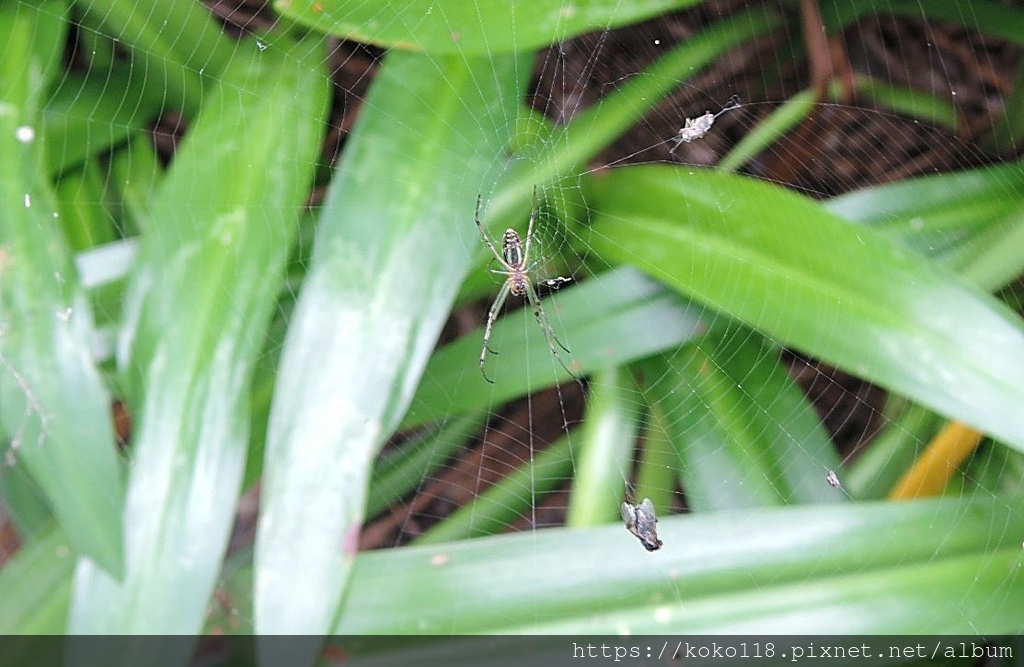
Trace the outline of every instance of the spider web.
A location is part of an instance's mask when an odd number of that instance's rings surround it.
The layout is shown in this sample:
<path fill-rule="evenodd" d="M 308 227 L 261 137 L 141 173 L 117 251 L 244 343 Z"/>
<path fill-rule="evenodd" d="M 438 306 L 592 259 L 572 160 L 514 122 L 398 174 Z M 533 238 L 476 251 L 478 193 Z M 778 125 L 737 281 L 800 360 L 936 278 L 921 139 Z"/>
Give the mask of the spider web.
<path fill-rule="evenodd" d="M 978 142 L 995 121 L 999 91 L 1016 64 L 1017 49 L 956 26 L 932 25 L 917 19 L 867 18 L 842 34 L 850 73 L 931 94 L 958 109 L 957 128 L 913 117 L 863 94 L 816 102 L 798 128 L 741 164 L 741 172 L 823 201 L 868 186 L 977 167 L 993 160 Z M 588 472 L 579 452 L 601 437 L 588 430 L 588 403 L 611 375 L 594 373 L 580 387 L 571 381 L 507 404 L 495 403 L 486 414 L 484 427 L 466 438 L 467 450 L 440 463 L 420 481 L 415 492 L 369 522 L 363 543 L 377 548 L 415 543 L 453 514 L 466 516 L 465 537 L 548 528 L 594 520 L 572 502 Z M 599 176 L 609 169 L 628 164 L 713 167 L 799 91 L 812 87 L 806 63 L 781 61 L 776 53 L 798 35 L 782 33 L 725 56 L 680 86 L 633 127 L 592 159 L 579 175 Z M 866 493 L 856 470 L 853 491 L 844 486 L 848 469 L 876 443 L 898 437 L 914 443 L 910 451 L 923 451 L 939 424 L 922 428 L 915 410 L 881 388 L 784 345 L 762 333 L 735 326 L 727 335 L 701 341 L 702 359 L 711 365 L 741 347 L 758 349 L 758 362 L 784 369 L 807 402 L 794 408 L 823 426 L 832 448 L 826 451 L 803 444 L 806 434 L 788 431 L 796 421 L 774 424 L 791 448 L 779 462 L 779 476 L 811 490 L 801 502 L 842 504 Z M 640 503 L 638 489 L 659 491 L 659 515 L 757 507 L 740 474 L 700 480 L 683 471 L 654 482 L 636 477 L 656 465 L 712 470 L 727 445 L 715 445 L 707 423 L 666 399 L 673 393 L 694 392 L 710 413 L 719 409 L 704 398 L 731 389 L 763 407 L 772 401 L 745 388 L 764 369 L 748 368 L 748 375 L 713 374 L 702 389 L 679 377 L 662 377 L 671 387 L 657 391 L 641 362 L 631 367 L 621 406 L 633 419 L 618 433 L 624 441 L 600 451 L 614 481 L 606 487 L 607 504 Z M 532 108 L 556 123 L 569 123 L 626 85 L 675 44 L 705 27 L 716 10 L 727 14 L 737 7 L 722 3 L 620 29 L 585 35 L 540 53 L 529 98 Z M 592 233 L 571 227 L 568 233 L 543 214 L 539 219 L 540 253 L 552 261 L 534 271 L 534 280 L 563 275 L 582 281 L 602 269 L 587 252 Z M 958 467 L 953 494 L 993 493 L 981 480 L 990 475 L 1012 477 L 1006 451 L 989 441 Z M 742 106 L 722 113 L 703 137 L 685 144 L 673 141 L 686 120 L 721 111 L 736 94 Z M 548 467 L 530 465 L 561 438 L 568 441 L 569 470 L 556 480 L 545 477 Z M 520 505 L 491 490 L 518 470 L 528 474 L 503 486 L 525 485 Z M 893 485 L 909 462 L 878 447 L 873 454 L 894 471 L 884 477 Z M 487 310 L 485 301 L 456 311 L 454 322 L 478 326 Z M 541 335 L 527 310 L 506 313 L 531 338 Z M 671 441 L 692 436 L 694 461 L 680 462 Z M 682 370 L 679 358 L 665 351 L 654 355 L 656 369 Z M 498 336 L 491 343 L 500 355 L 488 358 L 500 384 L 505 345 Z M 576 196 L 569 178 L 556 191 L 544 190 L 547 201 Z M 556 333 L 562 316 L 555 295 L 544 299 Z M 527 369 L 530 375 L 557 373 L 557 362 L 549 357 L 545 367 Z M 740 422 L 750 417 L 738 408 L 718 418 Z M 697 304 L 701 318 L 718 322 L 716 313 Z M 940 45 L 969 43 L 954 56 Z M 638 564 L 651 557 L 634 544 Z M 623 529 L 621 542 L 634 541 Z"/>
<path fill-rule="evenodd" d="M 864 99 L 818 102 L 800 128 L 743 165 L 744 173 L 797 190 L 815 199 L 826 199 L 871 185 L 978 166 L 991 160 L 973 140 L 990 127 L 996 78 L 959 77 L 980 68 L 990 73 L 1013 65 L 1016 50 L 972 34 L 966 59 L 958 60 L 907 35 L 928 35 L 941 45 L 964 39 L 970 31 L 937 28 L 920 22 L 880 18 L 867 20 L 843 35 L 851 70 L 897 85 L 927 91 L 956 105 L 966 127 L 943 129 Z M 596 174 L 625 163 L 713 166 L 793 95 L 811 84 L 797 63 L 769 71 L 761 64 L 780 62 L 773 55 L 789 35 L 782 35 L 720 60 L 678 89 L 634 127 L 591 161 L 585 173 Z M 414 542 L 457 508 L 474 507 L 481 495 L 515 469 L 529 468 L 529 461 L 564 435 L 570 442 L 570 456 L 593 435 L 586 431 L 587 399 L 600 392 L 603 375 L 590 375 L 583 390 L 571 382 L 507 405 L 497 405 L 488 413 L 483 433 L 470 437 L 472 455 L 447 460 L 423 480 L 412 498 L 371 523 L 367 534 L 385 546 Z M 787 424 L 776 424 L 790 440 L 796 455 L 780 463 L 807 484 L 817 484 L 816 503 L 838 503 L 852 499 L 843 485 L 846 468 L 883 436 L 901 435 L 922 450 L 935 430 L 917 428 L 884 390 L 755 333 L 739 331 L 739 343 L 763 347 L 763 359 L 777 359 L 808 398 L 805 409 L 824 426 L 836 451 L 804 450 L 799 434 L 786 432 Z M 697 9 L 624 29 L 588 35 L 552 48 L 539 57 L 531 100 L 533 108 L 555 122 L 568 123 L 634 78 L 681 38 L 694 34 L 709 17 Z M 679 431 L 671 420 L 686 421 L 691 415 L 677 410 L 653 419 L 663 395 L 643 386 L 626 389 L 625 410 L 634 412 L 636 437 L 611 450 L 619 479 L 606 490 L 611 501 L 639 502 L 635 470 L 642 465 L 645 450 L 653 459 Z M 532 478 L 528 509 L 519 509 L 501 528 L 514 532 L 563 525 L 572 513 L 572 495 L 585 472 L 573 457 L 569 473 L 558 484 Z M 732 499 L 721 487 L 744 484 L 741 478 L 695 480 L 670 481 L 670 513 L 742 506 L 752 501 L 741 492 Z M 586 232 L 564 238 L 554 247 L 542 246 L 542 251 L 557 258 L 554 269 L 536 276 L 585 274 Z M 962 465 L 961 493 L 990 493 L 976 484 L 993 470 L 1008 473 L 1003 453 L 991 444 Z M 734 94 L 744 101 L 739 109 L 723 113 L 704 137 L 672 149 L 673 138 L 687 119 L 720 110 Z M 469 534 L 493 533 L 492 509 L 482 510 L 477 527 L 470 509 Z M 510 313 L 506 317 L 519 317 L 527 335 L 539 335 L 528 313 Z M 724 339 L 705 341 L 712 364 Z M 704 425 L 695 422 L 690 430 L 695 440 L 708 437 Z M 559 309 L 548 305 L 553 325 L 559 331 Z M 693 390 L 678 379 L 673 391 Z M 715 458 L 714 445 L 698 455 Z M 530 373 L 548 374 L 551 368 L 529 369 Z M 744 393 L 742 376 L 733 387 Z M 671 367 L 675 359 L 656 354 Z M 637 547 L 637 560 L 649 557 Z M 622 530 L 622 542 L 633 539 Z"/>
<path fill-rule="evenodd" d="M 541 532 L 571 525 L 580 529 L 618 523 L 613 549 L 631 549 L 640 569 L 682 546 L 679 524 L 661 535 L 663 547 L 649 554 L 619 520 L 619 506 L 654 496 L 659 518 L 793 505 L 840 505 L 878 498 L 881 485 L 893 486 L 945 421 L 847 370 L 840 370 L 702 303 L 677 296 L 661 320 L 637 322 L 637 334 L 694 323 L 694 334 L 625 363 L 586 370 L 580 381 L 566 380 L 551 352 L 538 356 L 522 352 L 523 341 L 548 349 L 531 309 L 512 297 L 498 319 L 486 364 L 494 386 L 481 379 L 476 360 L 488 309 L 502 282 L 469 217 L 461 221 L 465 246 L 480 254 L 439 339 L 438 350 L 470 337 L 477 343 L 452 391 L 471 391 L 487 397 L 483 410 L 452 410 L 426 424 L 392 434 L 376 461 L 359 548 L 369 551 L 436 543 L 441 558 L 450 539 L 478 539 L 497 533 L 526 533 L 542 545 Z M 959 24 L 887 15 L 869 16 L 850 26 L 831 47 L 836 71 L 796 126 L 733 167 L 740 173 L 824 202 L 865 187 L 939 173 L 957 172 L 1011 159 L 984 144 L 1009 94 L 1020 56 L 1019 47 L 975 30 L 967 11 Z M 787 27 L 731 50 L 677 85 L 641 119 L 567 177 L 537 185 L 540 196 L 528 272 L 555 333 L 571 352 L 558 351 L 572 368 L 578 343 L 566 302 L 597 311 L 612 294 L 601 278 L 650 289 L 635 298 L 639 306 L 655 306 L 666 300 L 666 288 L 648 275 L 622 278 L 623 267 L 606 263 L 596 250 L 605 241 L 586 223 L 599 209 L 588 204 L 586 188 L 617 168 L 635 164 L 711 171 L 801 92 L 815 89 L 814 64 L 803 57 L 802 34 Z M 530 109 L 555 127 L 571 123 L 644 76 L 661 56 L 744 7 L 742 2 L 711 2 L 629 26 L 585 34 L 538 52 L 521 118 L 508 119 L 509 129 L 530 125 Z M 384 49 L 354 42 L 333 42 L 329 57 L 335 96 L 323 155 L 333 166 L 345 158 L 346 140 L 367 102 L 367 93 L 386 58 Z M 990 497 L 1018 516 L 1019 508 L 1001 499 L 1020 488 L 1024 458 L 1006 446 L 985 438 L 954 474 L 943 493 L 958 498 Z M 312 215 L 303 223 L 257 377 L 273 376 L 305 272 L 312 260 L 315 217 L 328 186 L 329 174 L 321 174 L 310 198 Z M 112 249 L 82 249 L 77 260 L 93 296 L 112 281 L 95 275 L 107 269 L 123 278 L 134 256 L 130 241 Z M 954 127 L 923 113 L 918 117 L 868 90 L 872 81 L 925 93 L 956 112 Z M 275 19 L 261 3 L 209 3 L 228 32 L 241 35 L 264 31 Z M 251 547 L 259 508 L 259 483 L 254 480 L 242 497 L 228 558 L 243 558 Z M 167 110 L 155 116 L 151 136 L 158 155 L 166 163 L 188 129 L 187 118 Z M 721 110 L 737 95 L 741 105 L 721 113 L 703 136 L 678 144 L 675 139 L 688 120 Z M 481 189 L 484 221 L 494 192 L 515 163 L 496 154 Z M 96 24 L 77 24 L 68 55 L 75 59 L 102 35 Z M 533 389 L 508 401 L 500 391 L 518 369 Z M 97 345 L 97 363 L 110 362 L 117 323 L 111 322 Z M 0 374 L 34 400 L 17 369 L 0 356 Z M 10 453 L 29 424 L 0 424 Z M 768 451 L 759 439 L 776 438 L 783 453 L 775 462 L 752 460 Z M 682 588 L 675 579 L 665 583 L 665 603 L 683 604 Z M 251 611 L 227 603 L 228 613 L 243 627 L 252 622 Z M 256 420 L 252 458 L 259 457 L 264 425 Z M 856 94 L 842 84 L 844 74 L 868 83 Z M 114 162 L 100 162 L 99 178 L 117 179 Z M 955 250 L 968 242 L 951 234 L 935 241 Z M 1017 311 L 1019 285 L 1000 294 Z M 81 204 L 112 214 L 104 201 L 86 198 Z M 1016 575 L 1008 573 L 999 592 L 1009 597 Z M 996 545 L 1008 529 L 993 525 L 989 540 Z M 16 553 L 11 540 L 0 543 L 0 558 Z M 499 246 L 501 229 L 487 226 L 493 242 Z M 870 485 L 863 457 L 874 458 Z M 615 405 L 598 420 L 602 400 Z M 839 325 L 822 320 L 822 336 Z M 129 240 L 139 231 L 128 228 L 117 232 Z M 753 290 L 737 278 L 736 291 Z M 526 239 L 525 217 L 516 230 Z M 540 150 L 557 147 L 550 137 Z M 722 212 L 736 202 L 721 200 Z"/>

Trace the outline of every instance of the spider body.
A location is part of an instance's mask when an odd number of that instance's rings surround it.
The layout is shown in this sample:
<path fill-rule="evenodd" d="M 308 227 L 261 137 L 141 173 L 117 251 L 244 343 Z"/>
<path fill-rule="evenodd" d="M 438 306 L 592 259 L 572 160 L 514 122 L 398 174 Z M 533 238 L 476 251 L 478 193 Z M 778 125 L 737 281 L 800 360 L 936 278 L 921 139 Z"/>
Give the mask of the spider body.
<path fill-rule="evenodd" d="M 548 321 L 529 275 L 530 269 L 529 258 L 536 212 L 536 189 L 534 189 L 534 202 L 529 220 L 525 243 L 514 229 L 506 229 L 502 239 L 502 252 L 499 253 L 483 228 L 480 217 L 481 198 L 478 194 L 475 217 L 475 222 L 482 239 L 502 267 L 491 272 L 507 277 L 490 308 L 488 314 L 479 362 L 480 369 L 484 379 L 493 384 L 493 380 L 487 376 L 485 366 L 488 352 L 497 353 L 488 346 L 493 324 L 510 294 L 527 300 L 530 304 L 535 318 L 544 335 L 550 350 L 557 361 L 570 375 L 578 380 L 577 376 L 564 362 L 557 348 L 569 353 L 568 348 L 558 339 Z"/>
<path fill-rule="evenodd" d="M 527 285 L 528 279 L 526 274 L 527 270 L 523 248 L 519 235 L 514 229 L 506 229 L 503 239 L 503 250 L 504 264 L 508 269 L 507 278 L 511 295 L 523 298 L 527 296 Z"/>

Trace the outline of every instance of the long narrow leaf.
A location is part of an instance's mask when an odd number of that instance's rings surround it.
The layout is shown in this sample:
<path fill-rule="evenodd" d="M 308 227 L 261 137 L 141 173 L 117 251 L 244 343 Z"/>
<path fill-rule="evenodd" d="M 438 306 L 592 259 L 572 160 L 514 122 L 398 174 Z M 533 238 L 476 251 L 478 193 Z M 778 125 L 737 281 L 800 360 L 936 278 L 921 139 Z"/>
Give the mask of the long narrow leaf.
<path fill-rule="evenodd" d="M 373 0 L 356 3 L 333 0 L 310 2 L 306 0 L 277 0 L 274 7 L 283 14 L 315 29 L 351 40 L 371 43 L 387 47 L 428 51 L 432 53 L 456 53 L 482 55 L 523 52 L 563 41 L 581 33 L 620 26 L 646 19 L 667 11 L 697 4 L 698 0 L 634 0 L 628 3 L 604 0 L 577 0 L 570 4 L 548 0 L 521 0 L 517 2 L 478 2 L 474 0 L 449 0 L 441 4 L 430 0 L 408 0 L 404 2 Z"/>
<path fill-rule="evenodd" d="M 924 19 L 934 21 L 951 21 L 993 36 L 999 37 L 1020 45 L 1024 45 L 1024 13 L 1018 8 L 990 0 L 972 0 L 968 3 L 950 2 L 921 3 L 914 0 L 863 0 L 854 4 L 844 0 L 827 0 L 821 6 L 821 14 L 830 33 L 836 31 L 867 14 L 873 13 L 902 15 L 915 19 Z"/>
<path fill-rule="evenodd" d="M 814 503 L 839 502 L 846 497 L 826 482 L 827 470 L 839 468 L 839 459 L 810 403 L 782 365 L 776 348 L 747 328 L 735 326 L 716 329 L 696 343 L 682 348 L 669 358 L 654 358 L 643 365 L 647 376 L 653 378 L 649 392 L 664 416 L 665 426 L 679 454 L 681 476 L 688 506 L 696 511 L 719 510 L 797 502 Z"/>
<path fill-rule="evenodd" d="M 1018 163 L 947 174 L 925 176 L 901 182 L 867 188 L 836 198 L 828 203 L 828 209 L 848 219 L 872 226 L 920 253 L 937 259 L 966 279 L 987 290 L 997 289 L 1018 276 L 1024 268 L 1024 166 Z"/>
<path fill-rule="evenodd" d="M 990 296 L 960 281 L 949 271 L 866 228 L 850 225 L 811 201 L 780 188 L 746 178 L 700 170 L 657 167 L 622 168 L 604 178 L 594 192 L 593 251 L 607 261 L 632 263 L 690 296 L 766 332 L 778 340 L 960 420 L 1024 450 L 1024 375 L 1024 330 L 1020 318 Z"/>
<path fill-rule="evenodd" d="M 472 217 L 477 195 L 487 188 L 509 136 L 530 67 L 528 57 L 470 60 L 394 52 L 387 57 L 369 93 L 325 205 L 311 265 L 286 340 L 269 421 L 261 512 L 256 542 L 255 625 L 260 634 L 326 635 L 336 614 L 356 550 L 372 458 L 404 414 L 459 287 L 480 245 Z M 303 655 L 288 656 L 297 665 L 309 660 L 316 649 L 314 640 Z M 267 651 L 280 646 L 268 641 Z"/>
<path fill-rule="evenodd" d="M 80 163 L 89 156 L 106 151 L 112 146 L 127 140 L 134 133 L 139 132 L 158 115 L 164 102 L 163 89 L 146 76 L 154 77 L 151 71 L 143 72 L 123 66 L 116 66 L 110 70 L 88 76 L 69 73 L 62 79 L 58 88 L 50 93 L 43 111 L 47 144 L 48 167 L 57 174 Z"/>
<path fill-rule="evenodd" d="M 620 505 L 626 492 L 641 414 L 631 402 L 631 392 L 636 391 L 630 374 L 623 367 L 611 367 L 595 374 L 591 383 L 578 453 L 574 458 L 575 473 L 566 518 L 566 525 L 570 527 L 586 527 L 617 521 L 620 517 Z"/>
<path fill-rule="evenodd" d="M 195 634 L 200 628 L 231 528 L 248 442 L 248 392 L 250 375 L 283 277 L 287 254 L 310 183 L 321 136 L 328 94 L 320 42 L 296 44 L 287 51 L 271 48 L 234 62 L 184 141 L 154 201 L 142 241 L 125 308 L 125 326 L 118 354 L 134 419 L 133 455 L 126 512 L 127 574 L 121 583 L 86 562 L 78 564 L 70 622 L 73 633 Z M 188 658 L 189 642 L 177 642 L 145 660 L 150 664 L 177 664 Z M 126 665 L 139 658 L 127 650 L 113 657 L 77 652 L 73 658 L 81 662 L 115 660 Z"/>
<path fill-rule="evenodd" d="M 550 530 L 362 554 L 357 562 L 347 603 L 335 631 L 341 634 L 459 634 L 501 632 L 593 634 L 700 633 L 790 633 L 797 622 L 805 633 L 1012 633 L 1024 626 L 1024 597 L 1013 594 L 1022 584 L 1019 537 L 1024 528 L 1024 513 L 1018 501 L 979 496 L 975 499 L 792 507 L 661 518 L 657 529 L 666 546 L 653 554 L 645 553 L 621 525 L 582 530 Z"/>
<path fill-rule="evenodd" d="M 0 632 L 4 635 L 29 634 L 61 634 L 65 628 L 71 579 L 75 558 L 66 533 L 51 523 L 49 527 L 28 543 L 22 546 L 12 560 L 5 564 L 0 573 L 0 599 L 5 601 L 0 607 Z"/>
<path fill-rule="evenodd" d="M 0 10 L 0 104 L 6 111 L 0 114 L 0 189 L 6 205 L 0 208 L 0 429 L 12 440 L 6 458 L 24 466 L 46 496 L 77 550 L 116 576 L 123 566 L 121 515 L 123 504 L 123 485 L 116 457 L 110 413 L 110 400 L 89 354 L 95 327 L 68 248 L 53 217 L 57 215 L 55 195 L 48 181 L 40 130 L 40 106 L 46 73 L 58 56 L 64 29 L 64 2 L 44 2 L 38 5 L 5 3 Z"/>
<path fill-rule="evenodd" d="M 526 198 L 533 184 L 568 177 L 574 180 L 588 161 L 617 137 L 632 127 L 664 97 L 717 58 L 747 41 L 767 33 L 779 25 L 779 16 L 771 6 L 760 6 L 749 10 L 739 12 L 684 41 L 646 68 L 643 73 L 630 79 L 596 104 L 575 116 L 569 123 L 557 127 L 550 136 L 540 136 L 517 152 L 520 158 L 505 177 L 492 202 L 492 209 L 496 218 L 505 222 Z"/>

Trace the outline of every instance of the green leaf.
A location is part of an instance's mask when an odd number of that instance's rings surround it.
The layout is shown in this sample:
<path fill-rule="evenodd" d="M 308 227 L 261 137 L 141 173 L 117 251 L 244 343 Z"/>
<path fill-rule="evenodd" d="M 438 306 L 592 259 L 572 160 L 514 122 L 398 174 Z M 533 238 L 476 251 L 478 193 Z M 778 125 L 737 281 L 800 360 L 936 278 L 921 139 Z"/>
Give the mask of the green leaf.
<path fill-rule="evenodd" d="M 158 85 L 163 91 L 164 105 L 181 110 L 191 117 L 198 109 L 203 95 L 203 76 L 219 75 L 236 54 L 244 60 L 258 51 L 256 40 L 236 43 L 221 32 L 208 8 L 199 3 L 170 0 L 155 0 L 142 5 L 132 0 L 85 0 L 76 3 L 84 29 L 96 31 L 110 36 L 123 48 L 130 49 L 133 68 L 145 73 L 144 86 Z M 252 49 L 247 55 L 243 49 Z"/>
<path fill-rule="evenodd" d="M 123 567 L 121 515 L 124 489 L 116 457 L 110 414 L 110 399 L 89 354 L 95 327 L 68 248 L 55 222 L 56 198 L 48 180 L 40 131 L 40 100 L 47 83 L 44 76 L 59 52 L 66 8 L 60 1 L 37 4 L 0 4 L 0 40 L 6 55 L 0 66 L 0 104 L 7 112 L 0 114 L 0 188 L 6 205 L 0 214 L 0 431 L 12 439 L 5 457 L 24 467 L 42 490 L 77 550 L 105 569 L 118 575 Z"/>
<path fill-rule="evenodd" d="M 426 475 L 431 473 L 454 455 L 457 450 L 467 445 L 467 441 L 478 433 L 487 421 L 488 410 L 480 408 L 451 418 L 435 429 L 430 429 L 411 438 L 409 442 L 403 443 L 399 449 L 387 456 L 382 456 L 375 466 L 366 506 L 366 515 L 372 517 L 385 510 L 398 500 L 418 488 Z"/>
<path fill-rule="evenodd" d="M 252 60 L 235 59 L 184 140 L 152 204 L 128 292 L 118 356 L 133 418 L 133 455 L 125 516 L 127 572 L 120 583 L 84 561 L 78 567 L 70 619 L 72 632 L 112 634 L 194 634 L 199 632 L 232 526 L 248 440 L 248 393 L 251 374 L 284 274 L 285 263 L 310 184 L 322 136 L 328 93 L 321 43 L 314 41 L 260 51 L 252 43 Z M 147 658 L 148 663 L 177 664 L 188 658 L 189 642 L 177 642 L 168 650 Z M 119 655 L 76 655 L 76 660 L 128 664 L 135 658 L 128 650 Z"/>
<path fill-rule="evenodd" d="M 642 499 L 649 498 L 656 509 L 656 514 L 662 516 L 667 515 L 676 494 L 676 482 L 678 478 L 679 457 L 669 435 L 670 429 L 664 411 L 658 401 L 649 399 L 647 409 L 647 420 L 643 433 L 643 445 L 636 475 L 635 498 Z M 645 398 L 650 398 L 651 394 L 644 393 Z"/>
<path fill-rule="evenodd" d="M 66 73 L 56 90 L 49 94 L 43 112 L 44 128 L 47 139 L 46 150 L 48 166 L 53 173 L 61 173 L 80 164 L 90 156 L 98 154 L 126 140 L 134 134 L 141 135 L 146 124 L 155 119 L 166 101 L 157 77 L 142 68 L 116 66 L 111 69 L 84 76 L 74 73 Z"/>
<path fill-rule="evenodd" d="M 822 503 L 842 501 L 845 496 L 826 482 L 827 471 L 840 467 L 838 457 L 812 406 L 781 364 L 776 348 L 747 328 L 734 326 L 718 327 L 692 345 L 685 346 L 668 358 L 653 358 L 643 365 L 644 375 L 653 379 L 649 390 L 657 407 L 664 413 L 665 427 L 678 452 L 680 472 L 688 506 L 697 511 L 730 509 L 788 503 Z"/>
<path fill-rule="evenodd" d="M 783 136 L 794 127 L 805 120 L 816 106 L 816 93 L 812 90 L 805 90 L 794 95 L 770 114 L 740 140 L 718 163 L 718 169 L 729 171 L 737 170 Z"/>
<path fill-rule="evenodd" d="M 566 363 L 583 375 L 595 369 L 621 364 L 679 345 L 691 339 L 701 328 L 701 309 L 688 305 L 669 290 L 633 269 L 621 267 L 546 297 L 544 309 L 559 337 L 573 352 L 566 355 Z M 483 335 L 482 328 L 437 351 L 432 357 L 402 427 L 408 427 L 437 420 L 449 414 L 476 408 L 484 408 L 570 379 L 569 375 L 553 358 L 544 336 L 534 321 L 532 312 L 527 309 L 500 319 L 494 327 L 490 345 L 500 353 L 489 362 L 495 384 L 488 384 L 477 370 Z"/>
<path fill-rule="evenodd" d="M 914 19 L 941 20 L 953 22 L 1020 45 L 1024 45 L 1024 12 L 1017 8 L 989 0 L 973 0 L 964 4 L 957 2 L 937 2 L 921 3 L 914 0 L 862 0 L 856 3 L 851 3 L 844 0 L 826 0 L 821 6 L 821 13 L 826 25 L 831 33 L 869 13 L 904 15 Z"/>
<path fill-rule="evenodd" d="M 426 531 L 414 542 L 418 545 L 446 542 L 502 532 L 524 516 L 530 516 L 537 502 L 550 492 L 562 486 L 573 475 L 574 459 L 571 446 L 571 438 L 567 435 L 534 455 L 515 471 L 505 476 L 481 493 L 469 503 L 463 506 Z"/>
<path fill-rule="evenodd" d="M 165 64 L 178 64 L 200 74 L 205 67 L 207 74 L 219 74 L 239 48 L 258 48 L 254 41 L 236 42 L 223 33 L 209 9 L 205 6 L 168 0 L 157 0 L 141 5 L 130 0 L 79 0 L 76 4 L 85 15 L 84 22 L 88 24 L 97 23 L 119 43 L 141 45 L 134 57 Z"/>
<path fill-rule="evenodd" d="M 574 457 L 575 471 L 565 524 L 571 527 L 586 527 L 617 521 L 620 517 L 620 504 L 623 500 L 635 450 L 640 414 L 630 400 L 636 389 L 627 371 L 620 367 L 612 367 L 595 373 L 590 382 L 579 450 Z"/>
<path fill-rule="evenodd" d="M 0 599 L 5 601 L 0 607 L 0 633 L 7 635 L 39 634 L 54 635 L 64 633 L 70 592 L 70 585 L 75 559 L 67 534 L 52 524 L 48 528 L 19 549 L 15 556 L 0 569 Z"/>
<path fill-rule="evenodd" d="M 908 116 L 955 132 L 960 124 L 956 107 L 937 96 L 901 86 L 892 85 L 885 81 L 867 76 L 857 75 L 854 80 L 856 90 L 877 104 Z M 833 98 L 838 98 L 835 85 L 832 90 Z"/>
<path fill-rule="evenodd" d="M 920 177 L 901 182 L 862 189 L 832 200 L 827 205 L 829 210 L 846 218 L 874 227 L 923 255 L 935 258 L 967 280 L 987 290 L 994 290 L 1015 279 L 1024 269 L 1024 166 L 1016 163 L 949 174 Z"/>
<path fill-rule="evenodd" d="M 938 430 L 940 418 L 919 405 L 909 404 L 899 413 L 885 416 L 886 427 L 872 440 L 870 446 L 856 457 L 843 476 L 843 488 L 853 497 L 860 500 L 869 499 L 884 499 L 904 474 L 912 465 L 917 456 L 924 448 L 927 442 Z"/>
<path fill-rule="evenodd" d="M 659 518 L 658 531 L 666 546 L 654 553 L 646 554 L 622 525 L 577 530 L 555 529 L 427 546 L 362 553 L 357 561 L 347 601 L 334 632 L 342 635 L 513 633 L 539 634 L 750 633 L 788 633 L 797 622 L 805 633 L 1015 633 L 1024 623 L 1024 597 L 1010 594 L 1024 582 L 1019 564 L 1024 515 L 1020 501 L 979 495 L 973 499 L 790 507 Z"/>
<path fill-rule="evenodd" d="M 992 297 L 958 280 L 948 271 L 870 230 L 845 222 L 812 201 L 777 187 L 733 175 L 693 169 L 641 167 L 619 169 L 601 179 L 591 199 L 595 209 L 593 251 L 606 261 L 631 263 L 689 296 L 765 332 L 778 341 L 844 369 L 1024 449 L 1024 377 L 1017 371 L 1024 366 L 1024 331 L 1019 318 Z"/>
<path fill-rule="evenodd" d="M 372 459 L 404 414 L 478 246 L 472 218 L 477 195 L 492 182 L 528 77 L 532 55 L 490 59 L 442 58 L 392 51 L 378 72 L 346 148 L 345 158 L 332 182 L 318 230 L 315 252 L 288 333 L 278 375 L 269 426 L 255 558 L 255 625 L 258 633 L 325 635 L 336 615 L 355 553 Z M 288 655 L 295 665 L 312 659 L 315 641 L 304 655 Z M 267 652 L 281 646 L 268 641 Z"/>
<path fill-rule="evenodd" d="M 274 7 L 280 13 L 316 30 L 349 40 L 370 43 L 385 47 L 429 52 L 437 54 L 458 53 L 469 55 L 501 54 L 527 51 L 547 46 L 593 30 L 605 30 L 650 18 L 671 10 L 696 5 L 700 0 L 634 0 L 625 4 L 615 0 L 577 0 L 573 2 L 554 2 L 550 0 L 520 0 L 516 2 L 478 2 L 474 0 L 449 0 L 441 4 L 430 0 L 409 0 L 400 3 L 377 0 L 355 3 L 338 0 L 275 0 Z"/>
<path fill-rule="evenodd" d="M 64 174 L 57 184 L 56 189 L 61 226 L 65 237 L 75 252 L 94 246 L 116 241 L 116 231 L 112 222 L 112 215 L 108 208 L 104 181 L 105 175 L 97 160 L 89 159 L 80 168 Z"/>
<path fill-rule="evenodd" d="M 779 16 L 771 7 L 761 6 L 754 9 L 739 12 L 684 41 L 654 62 L 640 74 L 631 78 L 597 103 L 577 115 L 565 125 L 557 126 L 552 134 L 539 136 L 530 144 L 517 151 L 513 163 L 490 204 L 489 214 L 504 224 L 510 224 L 512 216 L 525 201 L 533 184 L 569 178 L 574 188 L 579 173 L 587 170 L 586 163 L 616 138 L 640 121 L 660 100 L 728 51 L 769 32 L 780 24 Z"/>
<path fill-rule="evenodd" d="M 54 520 L 54 513 L 45 495 L 23 465 L 22 466 L 5 467 L 0 475 L 0 501 L 2 508 L 16 527 L 18 536 L 23 540 L 33 538 L 42 530 L 51 526 Z M 0 440 L 7 441 L 7 436 L 0 432 Z"/>

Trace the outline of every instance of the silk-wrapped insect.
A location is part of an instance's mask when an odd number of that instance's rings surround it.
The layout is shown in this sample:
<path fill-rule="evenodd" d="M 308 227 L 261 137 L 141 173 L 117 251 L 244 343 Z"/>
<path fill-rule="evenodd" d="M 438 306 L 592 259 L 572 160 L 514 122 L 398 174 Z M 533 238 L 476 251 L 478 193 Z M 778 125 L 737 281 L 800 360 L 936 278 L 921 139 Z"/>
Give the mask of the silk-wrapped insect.
<path fill-rule="evenodd" d="M 649 498 L 644 498 L 640 504 L 632 504 L 624 501 L 621 506 L 621 515 L 627 529 L 638 538 L 646 550 L 651 551 L 657 550 L 664 544 L 657 536 L 656 526 L 657 520 L 653 504 Z"/>
<path fill-rule="evenodd" d="M 689 143 L 704 136 L 711 128 L 717 117 L 726 112 L 740 107 L 741 103 L 738 95 L 733 95 L 725 106 L 718 112 L 714 114 L 707 112 L 703 115 L 695 118 L 686 118 L 684 127 L 679 130 L 675 138 L 675 143 L 670 150 L 670 153 L 675 151 L 682 143 Z"/>

